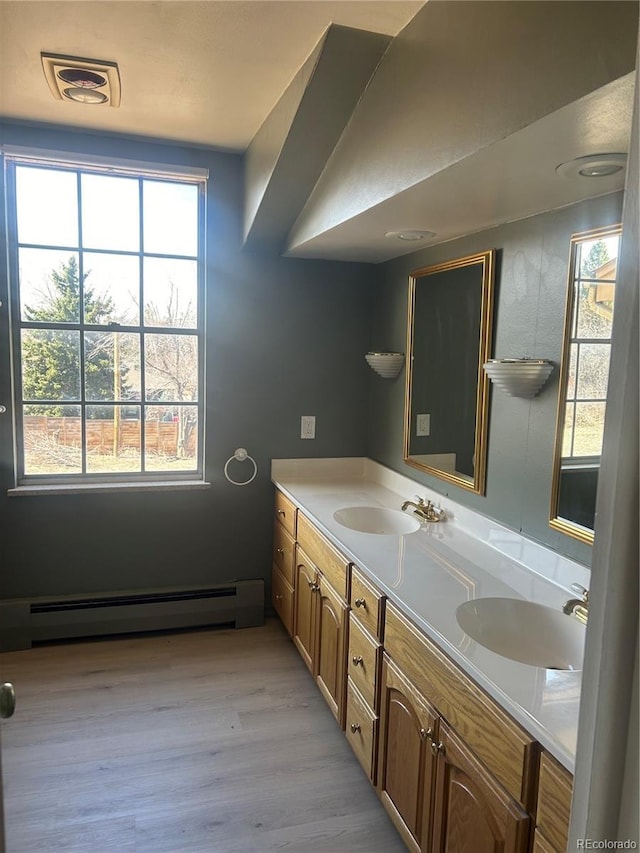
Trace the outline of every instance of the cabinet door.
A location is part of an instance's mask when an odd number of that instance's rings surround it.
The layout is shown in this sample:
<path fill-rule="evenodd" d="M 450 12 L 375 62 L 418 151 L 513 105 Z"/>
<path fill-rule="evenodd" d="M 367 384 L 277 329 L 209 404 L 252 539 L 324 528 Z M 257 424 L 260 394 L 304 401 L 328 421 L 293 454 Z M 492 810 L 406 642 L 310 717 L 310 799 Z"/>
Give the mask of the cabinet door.
<path fill-rule="evenodd" d="M 437 752 L 436 782 L 434 810 L 433 853 L 527 853 L 529 838 L 529 817 L 520 804 L 513 799 L 478 760 L 468 747 L 444 721 L 440 720 L 439 740 L 433 747 Z"/>
<path fill-rule="evenodd" d="M 382 668 L 380 705 L 381 709 L 378 775 L 378 789 L 381 801 L 410 851 L 429 850 L 435 762 L 431 748 L 433 738 L 437 736 L 438 720 L 435 712 L 424 698 L 415 690 L 385 654 Z"/>
<path fill-rule="evenodd" d="M 324 576 L 320 575 L 318 595 L 315 655 L 315 672 L 318 685 L 339 724 L 344 728 L 345 695 L 346 687 L 346 661 L 347 605 L 333 589 Z"/>
<path fill-rule="evenodd" d="M 315 620 L 316 593 L 318 576 L 315 568 L 305 557 L 304 553 L 298 549 L 296 556 L 294 595 L 294 642 L 300 654 L 310 671 L 314 672 L 313 660 L 314 652 Z"/>

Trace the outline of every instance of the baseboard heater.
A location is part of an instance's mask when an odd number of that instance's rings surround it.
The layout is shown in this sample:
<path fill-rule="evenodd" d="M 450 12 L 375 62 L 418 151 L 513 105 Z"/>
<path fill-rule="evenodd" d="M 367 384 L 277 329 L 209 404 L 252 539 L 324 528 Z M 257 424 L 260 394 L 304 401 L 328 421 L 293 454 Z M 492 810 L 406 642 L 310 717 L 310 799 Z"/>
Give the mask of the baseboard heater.
<path fill-rule="evenodd" d="M 219 586 L 170 588 L 106 592 L 87 595 L 9 599 L 0 602 L 0 652 L 30 648 L 33 643 L 56 640 L 229 624 L 238 628 L 260 626 L 264 619 L 264 579 L 237 581 Z"/>

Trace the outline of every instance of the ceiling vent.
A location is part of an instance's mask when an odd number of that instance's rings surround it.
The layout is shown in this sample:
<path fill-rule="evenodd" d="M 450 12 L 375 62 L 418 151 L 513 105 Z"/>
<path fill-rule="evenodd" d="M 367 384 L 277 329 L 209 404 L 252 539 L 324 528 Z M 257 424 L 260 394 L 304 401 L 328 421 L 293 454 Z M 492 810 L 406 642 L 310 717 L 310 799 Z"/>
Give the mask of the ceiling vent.
<path fill-rule="evenodd" d="M 53 96 L 59 100 L 70 100 L 78 103 L 98 104 L 114 107 L 120 106 L 121 91 L 119 71 L 116 63 L 100 60 L 87 59 L 43 52 L 41 58 L 46 79 Z"/>

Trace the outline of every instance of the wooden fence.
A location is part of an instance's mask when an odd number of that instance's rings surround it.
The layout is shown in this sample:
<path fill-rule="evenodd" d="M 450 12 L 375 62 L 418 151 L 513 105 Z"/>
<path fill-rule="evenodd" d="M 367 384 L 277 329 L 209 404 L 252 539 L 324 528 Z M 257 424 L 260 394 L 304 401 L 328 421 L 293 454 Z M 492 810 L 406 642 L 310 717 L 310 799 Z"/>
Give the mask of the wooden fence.
<path fill-rule="evenodd" d="M 81 444 L 81 418 L 75 417 L 25 416 L 24 421 L 25 446 L 32 448 L 43 442 L 51 442 L 61 445 L 80 448 Z M 178 432 L 179 423 L 173 421 L 146 421 L 145 426 L 145 444 L 146 452 L 166 456 L 177 456 Z M 86 422 L 87 452 L 114 454 L 114 421 L 109 419 L 88 419 Z M 119 424 L 117 447 L 118 452 L 130 449 L 140 450 L 140 420 L 121 420 Z M 187 443 L 186 456 L 195 455 L 196 431 L 192 430 Z"/>

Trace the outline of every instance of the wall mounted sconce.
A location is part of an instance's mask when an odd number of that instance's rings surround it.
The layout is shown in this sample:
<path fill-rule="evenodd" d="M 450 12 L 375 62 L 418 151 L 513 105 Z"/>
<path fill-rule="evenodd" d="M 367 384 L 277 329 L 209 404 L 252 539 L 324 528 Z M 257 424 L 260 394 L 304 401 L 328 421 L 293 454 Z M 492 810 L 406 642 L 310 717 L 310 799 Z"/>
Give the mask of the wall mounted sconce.
<path fill-rule="evenodd" d="M 482 366 L 492 382 L 509 395 L 529 399 L 535 397 L 547 380 L 553 369 L 553 363 L 543 359 L 521 358 L 507 358 L 503 359 L 491 359 Z"/>
<path fill-rule="evenodd" d="M 371 368 L 384 378 L 391 379 L 396 378 L 399 374 L 404 363 L 404 353 L 392 352 L 369 352 L 364 357 Z"/>

